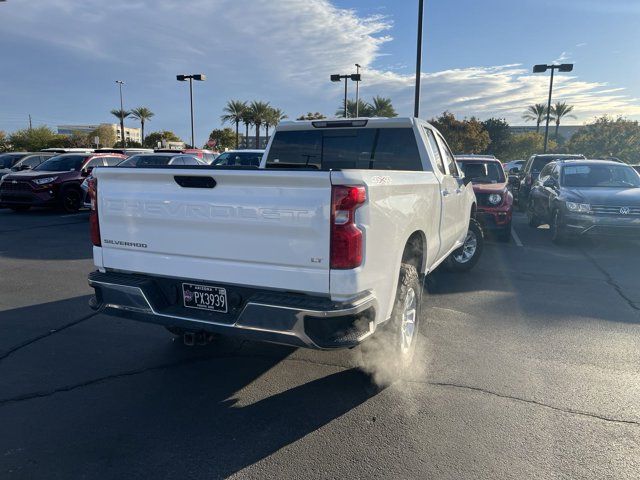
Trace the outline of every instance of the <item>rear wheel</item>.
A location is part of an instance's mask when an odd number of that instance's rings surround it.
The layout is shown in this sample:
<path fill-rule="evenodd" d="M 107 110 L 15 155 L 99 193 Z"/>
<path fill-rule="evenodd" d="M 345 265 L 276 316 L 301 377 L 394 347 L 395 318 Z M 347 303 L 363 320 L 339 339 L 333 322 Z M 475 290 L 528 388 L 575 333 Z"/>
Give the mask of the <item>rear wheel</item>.
<path fill-rule="evenodd" d="M 62 208 L 65 212 L 71 213 L 75 213 L 81 208 L 82 204 L 82 194 L 81 190 L 77 188 L 70 187 L 62 191 L 60 200 L 60 204 Z"/>
<path fill-rule="evenodd" d="M 473 268 L 480 258 L 484 244 L 484 235 L 481 227 L 477 220 L 471 218 L 468 230 L 463 245 L 452 253 L 447 259 L 447 267 L 451 270 L 457 272 L 464 272 Z"/>
<path fill-rule="evenodd" d="M 410 365 L 415 352 L 421 313 L 421 303 L 423 290 L 418 273 L 415 266 L 408 264 L 402 264 L 400 271 L 394 304 L 391 317 L 372 338 L 368 340 L 361 346 L 364 364 L 363 369 L 369 373 L 377 384 L 383 386 L 388 385 L 400 378 Z"/>
<path fill-rule="evenodd" d="M 23 212 L 27 211 L 32 207 L 29 205 L 13 205 L 9 206 L 10 209 L 16 212 Z"/>

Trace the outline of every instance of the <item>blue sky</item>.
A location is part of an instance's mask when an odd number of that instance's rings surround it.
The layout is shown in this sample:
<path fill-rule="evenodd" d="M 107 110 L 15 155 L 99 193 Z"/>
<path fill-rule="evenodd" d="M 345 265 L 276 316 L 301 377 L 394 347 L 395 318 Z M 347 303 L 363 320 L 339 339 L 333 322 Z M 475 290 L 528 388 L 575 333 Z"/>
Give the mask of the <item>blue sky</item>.
<path fill-rule="evenodd" d="M 202 143 L 209 130 L 219 127 L 222 105 L 230 98 L 266 100 L 283 109 L 292 118 L 310 110 L 333 114 L 343 93 L 339 85 L 328 82 L 328 74 L 351 71 L 355 62 L 365 65 L 361 93 L 366 99 L 374 95 L 390 96 L 400 114 L 408 115 L 412 112 L 417 0 L 131 0 L 33 0 L 29 2 L 10 0 L 0 4 L 0 36 L 2 71 L 0 78 L 0 130 L 11 131 L 25 126 L 30 112 L 35 124 L 94 123 L 111 121 L 109 110 L 119 105 L 115 79 L 125 79 L 125 108 L 146 105 L 156 113 L 146 130 L 171 129 L 184 138 L 189 137 L 188 86 L 175 81 L 175 73 L 207 73 L 207 82 L 195 84 L 197 143 Z M 447 109 L 461 116 L 504 117 L 514 124 L 522 124 L 521 115 L 527 104 L 545 101 L 548 77 L 530 74 L 531 64 L 560 60 L 575 63 L 575 72 L 558 78 L 555 98 L 574 104 L 577 118 L 570 123 L 581 123 L 604 113 L 640 119 L 640 64 L 637 51 L 640 43 L 640 0 L 456 0 L 426 0 L 422 116 L 429 118 Z"/>

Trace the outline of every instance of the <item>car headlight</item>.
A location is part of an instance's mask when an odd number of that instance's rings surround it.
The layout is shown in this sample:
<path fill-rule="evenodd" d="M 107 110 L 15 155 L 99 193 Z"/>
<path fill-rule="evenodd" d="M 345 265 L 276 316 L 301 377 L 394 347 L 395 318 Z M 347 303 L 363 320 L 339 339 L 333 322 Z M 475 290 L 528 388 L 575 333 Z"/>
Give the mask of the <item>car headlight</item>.
<path fill-rule="evenodd" d="M 502 200 L 502 195 L 494 193 L 492 194 L 490 194 L 488 198 L 489 203 L 493 205 L 498 205 Z"/>
<path fill-rule="evenodd" d="M 36 179 L 35 179 L 32 181 L 38 185 L 43 185 L 48 184 L 53 182 L 58 178 L 55 176 L 51 176 L 53 177 L 47 177 Z"/>
<path fill-rule="evenodd" d="M 590 206 L 590 204 L 578 203 L 566 201 L 566 209 L 572 212 L 583 213 L 588 213 L 591 211 Z"/>

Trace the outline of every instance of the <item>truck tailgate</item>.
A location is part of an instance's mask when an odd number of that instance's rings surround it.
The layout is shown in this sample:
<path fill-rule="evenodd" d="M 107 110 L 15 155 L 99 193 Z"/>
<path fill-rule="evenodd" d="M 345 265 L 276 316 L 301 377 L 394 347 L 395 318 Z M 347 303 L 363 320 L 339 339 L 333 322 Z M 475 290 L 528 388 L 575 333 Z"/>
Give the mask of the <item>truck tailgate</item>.
<path fill-rule="evenodd" d="M 330 206 L 331 185 L 329 172 L 202 169 L 142 169 L 116 168 L 97 168 L 94 174 L 98 181 L 98 207 L 102 246 L 102 264 L 104 268 L 215 282 L 232 283 L 304 292 L 329 293 Z M 213 178 L 216 186 L 206 185 L 202 177 Z"/>

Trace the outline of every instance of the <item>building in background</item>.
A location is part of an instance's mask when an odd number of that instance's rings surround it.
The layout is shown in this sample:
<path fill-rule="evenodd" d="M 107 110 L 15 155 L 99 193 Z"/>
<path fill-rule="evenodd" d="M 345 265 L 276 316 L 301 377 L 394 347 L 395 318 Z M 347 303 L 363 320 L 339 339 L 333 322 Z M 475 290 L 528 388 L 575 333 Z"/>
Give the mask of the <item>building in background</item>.
<path fill-rule="evenodd" d="M 583 125 L 564 125 L 560 124 L 558 132 L 560 136 L 567 140 L 571 138 L 571 136 L 584 127 Z M 525 125 L 523 126 L 510 126 L 510 132 L 513 134 L 518 134 L 534 132 L 536 131 L 536 125 Z M 550 122 L 549 129 L 549 135 L 552 140 L 555 136 L 555 123 Z M 540 127 L 539 132 L 544 136 L 544 122 Z"/>
<path fill-rule="evenodd" d="M 104 126 L 110 127 L 114 132 L 117 141 L 119 141 L 121 137 L 120 128 L 120 124 L 108 123 L 101 123 L 103 124 L 85 125 L 58 125 L 57 128 L 58 134 L 70 136 L 75 133 L 89 134 L 99 127 Z M 125 134 L 125 140 L 133 142 L 141 143 L 141 128 L 124 127 Z"/>

